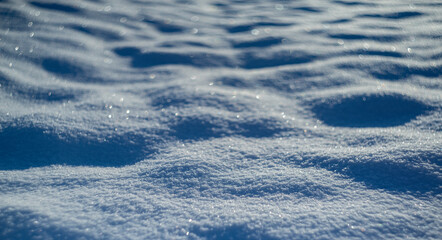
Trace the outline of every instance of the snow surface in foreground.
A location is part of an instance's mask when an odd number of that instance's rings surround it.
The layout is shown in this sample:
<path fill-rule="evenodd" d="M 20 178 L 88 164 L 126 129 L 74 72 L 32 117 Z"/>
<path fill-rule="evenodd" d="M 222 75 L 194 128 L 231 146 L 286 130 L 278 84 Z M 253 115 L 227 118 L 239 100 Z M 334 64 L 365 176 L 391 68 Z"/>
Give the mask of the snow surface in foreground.
<path fill-rule="evenodd" d="M 0 239 L 225 239 L 436 238 L 441 238 L 441 216 L 442 102 L 441 59 L 442 5 L 436 1 L 220 1 L 197 0 L 125 1 L 44 1 L 0 0 Z"/>

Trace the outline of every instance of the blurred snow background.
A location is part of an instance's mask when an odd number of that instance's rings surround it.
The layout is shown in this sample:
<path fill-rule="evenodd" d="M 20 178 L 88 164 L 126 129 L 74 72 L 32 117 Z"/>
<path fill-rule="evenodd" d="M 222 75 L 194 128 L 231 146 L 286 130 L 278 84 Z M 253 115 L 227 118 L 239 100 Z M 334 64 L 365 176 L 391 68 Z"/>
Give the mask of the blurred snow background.
<path fill-rule="evenodd" d="M 441 238 L 442 80 L 441 62 L 442 4 L 435 1 L 214 1 L 204 0 L 46 1 L 0 0 L 0 239 L 234 239 L 427 238 Z"/>

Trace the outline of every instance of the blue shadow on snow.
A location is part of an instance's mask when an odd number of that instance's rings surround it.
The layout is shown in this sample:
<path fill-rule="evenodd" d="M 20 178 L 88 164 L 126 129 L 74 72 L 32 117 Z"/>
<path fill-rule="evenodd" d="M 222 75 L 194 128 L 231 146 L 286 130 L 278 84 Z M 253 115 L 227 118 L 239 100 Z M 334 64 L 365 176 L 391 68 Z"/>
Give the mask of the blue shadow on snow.
<path fill-rule="evenodd" d="M 86 166 L 117 167 L 133 164 L 143 159 L 156 151 L 148 148 L 154 144 L 148 142 L 143 138 L 134 134 L 116 135 L 100 140 L 96 138 L 80 137 L 61 137 L 57 134 L 51 131 L 38 128 L 27 127 L 23 128 L 8 127 L 0 131 L 0 170 L 19 170 L 34 167 L 42 167 L 52 165 Z"/>
<path fill-rule="evenodd" d="M 60 240 L 79 239 L 95 239 L 94 235 L 90 235 L 85 231 L 75 231 L 59 225 L 51 223 L 51 219 L 49 217 L 26 210 L 17 210 L 10 208 L 2 208 L 0 211 L 0 233 L 3 240 L 19 240 L 42 239 L 56 239 Z"/>
<path fill-rule="evenodd" d="M 114 48 L 114 52 L 120 56 L 125 57 L 130 57 L 132 61 L 131 62 L 132 67 L 137 68 L 146 68 L 165 65 L 184 65 L 202 68 L 211 67 L 231 67 L 232 65 L 231 61 L 226 57 L 214 54 L 206 53 L 194 53 L 184 54 L 168 52 L 155 52 L 157 51 L 142 53 L 139 49 L 132 47 Z"/>
<path fill-rule="evenodd" d="M 239 136 L 255 138 L 260 138 L 271 137 L 280 133 L 286 130 L 281 126 L 279 126 L 277 121 L 273 119 L 261 119 L 253 121 L 248 121 L 244 122 L 238 121 L 239 122 L 222 119 L 204 118 L 196 117 L 188 117 L 184 118 L 180 118 L 171 128 L 171 135 L 181 140 L 197 140 L 233 136 Z"/>
<path fill-rule="evenodd" d="M 361 128 L 368 127 L 392 127 L 402 125 L 429 111 L 433 110 L 432 107 L 413 99 L 397 94 L 389 95 L 359 95 L 335 100 L 331 100 L 320 103 L 313 106 L 312 111 L 318 119 L 331 126 L 342 127 L 357 127 Z"/>
<path fill-rule="evenodd" d="M 29 3 L 36 7 L 37 7 L 49 10 L 53 10 L 62 12 L 67 13 L 76 13 L 81 12 L 81 10 L 77 8 L 68 5 L 57 3 L 46 3 L 37 1 L 33 1 Z"/>
<path fill-rule="evenodd" d="M 20 100 L 26 99 L 27 100 L 31 100 L 40 103 L 63 102 L 76 99 L 84 94 L 84 92 L 76 90 L 58 89 L 46 89 L 38 87 L 28 85 L 20 83 L 9 78 L 0 73 L 0 89 L 9 93 L 13 96 Z"/>

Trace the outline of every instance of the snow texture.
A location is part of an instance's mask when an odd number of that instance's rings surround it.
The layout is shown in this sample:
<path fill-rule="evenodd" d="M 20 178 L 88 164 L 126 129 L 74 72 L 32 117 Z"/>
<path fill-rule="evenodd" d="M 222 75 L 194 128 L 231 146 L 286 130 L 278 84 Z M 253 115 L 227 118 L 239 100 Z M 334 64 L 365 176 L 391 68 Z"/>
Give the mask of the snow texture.
<path fill-rule="evenodd" d="M 439 1 L 408 1 L 320 0 L 316 1 L 158 0 L 83 0 L 73 1 L 39 0 L 0 0 L 0 239 L 339 239 L 442 239 L 442 100 L 441 61 L 442 5 Z"/>

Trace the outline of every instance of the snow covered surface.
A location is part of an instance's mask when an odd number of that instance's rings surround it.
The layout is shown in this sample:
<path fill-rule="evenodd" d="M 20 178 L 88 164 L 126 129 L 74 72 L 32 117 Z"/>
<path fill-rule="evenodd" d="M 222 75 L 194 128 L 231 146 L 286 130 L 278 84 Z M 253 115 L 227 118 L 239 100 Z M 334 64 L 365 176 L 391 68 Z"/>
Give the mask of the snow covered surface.
<path fill-rule="evenodd" d="M 50 1 L 0 0 L 0 239 L 313 239 L 356 238 L 379 239 L 429 238 L 440 239 L 442 235 L 442 170 L 442 99 L 441 62 L 442 4 L 437 1 L 363 1 L 359 0 L 297 1 L 176 0 Z"/>

